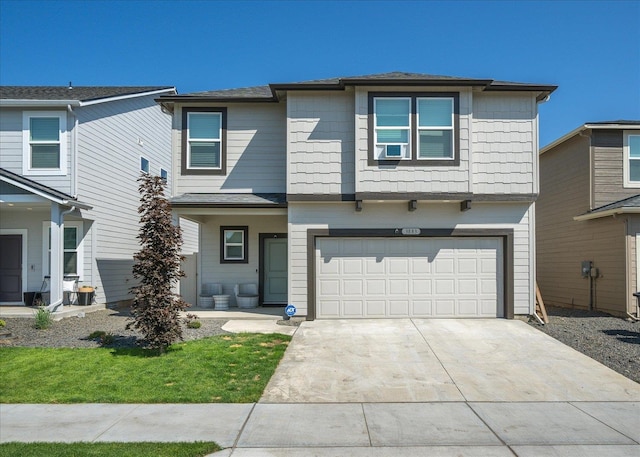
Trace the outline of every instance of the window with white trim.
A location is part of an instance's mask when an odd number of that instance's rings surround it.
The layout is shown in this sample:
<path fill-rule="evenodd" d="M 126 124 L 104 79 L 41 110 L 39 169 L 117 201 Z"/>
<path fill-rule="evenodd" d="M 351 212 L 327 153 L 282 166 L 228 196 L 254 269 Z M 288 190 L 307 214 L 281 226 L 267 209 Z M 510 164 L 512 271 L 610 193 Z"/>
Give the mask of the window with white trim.
<path fill-rule="evenodd" d="M 454 112 L 453 99 L 449 97 L 443 98 L 435 97 L 417 99 L 417 128 L 418 132 L 417 151 L 417 158 L 421 160 L 453 159 L 454 155 L 454 146 L 453 142 L 454 134 Z"/>
<path fill-rule="evenodd" d="M 65 222 L 64 229 L 63 252 L 63 275 L 79 276 L 82 280 L 83 272 L 83 223 L 74 221 L 72 222 Z M 45 276 L 50 274 L 51 256 L 51 223 L 46 220 L 43 224 L 43 232 L 44 236 L 43 243 L 44 248 L 43 259 L 43 268 Z"/>
<path fill-rule="evenodd" d="M 66 147 L 66 112 L 44 111 L 32 112 L 26 111 L 23 114 L 23 171 L 25 175 L 66 175 L 67 152 Z"/>
<path fill-rule="evenodd" d="M 640 188 L 640 132 L 634 132 L 626 131 L 623 135 L 623 140 L 624 162 L 623 166 L 624 176 L 624 186 L 631 188 Z"/>
<path fill-rule="evenodd" d="M 149 172 L 149 160 L 143 157 L 141 157 L 140 160 L 140 169 L 142 173 L 148 174 Z"/>
<path fill-rule="evenodd" d="M 386 97 L 374 99 L 375 151 L 377 159 L 388 159 L 401 160 L 410 158 L 411 98 L 398 98 Z"/>
<path fill-rule="evenodd" d="M 183 109 L 182 118 L 182 161 L 181 174 L 186 175 L 226 175 L 226 120 L 227 108 L 192 107 Z"/>
<path fill-rule="evenodd" d="M 168 179 L 168 173 L 165 169 L 161 168 L 160 169 L 160 178 L 166 183 Z"/>
<path fill-rule="evenodd" d="M 221 257 L 220 259 L 221 263 L 248 263 L 248 246 L 247 242 L 248 234 L 248 226 L 233 227 L 223 226 L 221 228 Z"/>
<path fill-rule="evenodd" d="M 373 93 L 369 94 L 369 146 L 368 163 L 373 166 L 392 162 L 396 165 L 405 166 L 458 166 L 460 161 L 458 128 L 459 122 L 459 94 L 454 92 L 424 92 L 406 93 L 395 92 Z"/>

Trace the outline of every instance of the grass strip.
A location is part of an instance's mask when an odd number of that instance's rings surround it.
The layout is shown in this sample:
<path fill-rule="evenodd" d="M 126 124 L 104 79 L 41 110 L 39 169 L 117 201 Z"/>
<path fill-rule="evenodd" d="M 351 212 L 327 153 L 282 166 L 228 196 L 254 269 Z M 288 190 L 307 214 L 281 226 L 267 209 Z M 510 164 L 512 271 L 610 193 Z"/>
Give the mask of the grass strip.
<path fill-rule="evenodd" d="M 153 442 L 137 443 L 25 443 L 11 442 L 0 444 L 0 457 L 40 457 L 44 456 L 53 457 L 202 457 L 222 449 L 215 442 L 175 443 L 157 443 Z"/>
<path fill-rule="evenodd" d="M 0 359 L 2 363 L 2 382 L 0 386 L 0 403 L 244 403 L 257 402 L 284 353 L 291 337 L 279 334 L 234 334 L 216 336 L 172 345 L 166 353 L 159 356 L 139 348 L 127 349 L 99 348 L 46 348 L 0 347 Z"/>

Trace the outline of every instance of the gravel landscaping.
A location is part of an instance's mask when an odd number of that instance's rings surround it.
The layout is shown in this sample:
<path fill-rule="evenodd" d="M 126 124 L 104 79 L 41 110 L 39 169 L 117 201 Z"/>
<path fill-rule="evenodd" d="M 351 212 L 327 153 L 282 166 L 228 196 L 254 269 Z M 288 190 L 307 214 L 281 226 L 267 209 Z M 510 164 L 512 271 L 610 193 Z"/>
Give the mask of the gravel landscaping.
<path fill-rule="evenodd" d="M 545 325 L 530 320 L 529 324 L 547 334 L 633 380 L 640 383 L 640 322 L 633 322 L 604 313 L 571 309 L 547 307 L 550 323 Z"/>
<path fill-rule="evenodd" d="M 640 322 L 632 322 L 603 313 L 550 307 L 547 310 L 551 322 L 543 326 L 532 320 L 528 321 L 530 325 L 566 344 L 633 380 L 640 383 Z M 10 337 L 0 337 L 0 345 L 39 347 L 81 347 L 88 348 L 101 346 L 99 340 L 87 338 L 93 331 L 101 331 L 114 335 L 114 340 L 110 347 L 135 347 L 139 334 L 132 330 L 126 330 L 126 324 L 131 321 L 129 313 L 125 310 L 120 311 L 108 309 L 87 314 L 83 317 L 74 317 L 55 322 L 46 330 L 34 329 L 34 319 L 20 318 L 9 318 L 5 319 L 7 325 L 3 330 L 10 333 Z M 227 333 L 221 328 L 227 320 L 213 319 L 199 319 L 202 325 L 198 329 L 185 328 L 183 332 L 184 340 L 191 340 Z"/>

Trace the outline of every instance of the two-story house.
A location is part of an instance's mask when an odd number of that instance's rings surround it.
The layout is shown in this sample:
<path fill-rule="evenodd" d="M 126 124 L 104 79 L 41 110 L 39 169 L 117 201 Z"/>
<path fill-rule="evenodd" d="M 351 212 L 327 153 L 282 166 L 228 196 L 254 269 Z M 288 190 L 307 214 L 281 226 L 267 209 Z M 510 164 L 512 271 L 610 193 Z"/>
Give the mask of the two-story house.
<path fill-rule="evenodd" d="M 586 123 L 540 150 L 540 196 L 537 202 L 538 282 L 546 303 L 559 306 L 599 310 L 622 316 L 637 312 L 637 300 L 633 295 L 640 287 L 638 263 L 640 232 L 640 121 L 614 121 Z"/>
<path fill-rule="evenodd" d="M 223 283 L 225 293 L 231 293 L 234 283 L 259 283 L 261 304 L 290 303 L 306 318 L 501 317 L 533 313 L 535 275 L 534 202 L 538 194 L 538 104 L 547 99 L 556 86 L 396 72 L 158 97 L 160 104 L 173 113 L 174 212 L 200 224 L 199 287 L 207 283 Z"/>
<path fill-rule="evenodd" d="M 157 96 L 176 94 L 174 87 L 67 87 L 1 86 L 0 91 L 0 249 L 0 304 L 23 304 L 24 292 L 40 290 L 45 277 L 49 277 L 50 309 L 58 310 L 63 298 L 63 277 L 77 278 L 80 284 L 97 286 L 96 302 L 114 304 L 130 299 L 128 291 L 132 284 L 133 255 L 140 247 L 137 239 L 139 195 L 137 178 L 144 172 L 163 176 L 171 183 L 171 119 L 154 100 Z"/>

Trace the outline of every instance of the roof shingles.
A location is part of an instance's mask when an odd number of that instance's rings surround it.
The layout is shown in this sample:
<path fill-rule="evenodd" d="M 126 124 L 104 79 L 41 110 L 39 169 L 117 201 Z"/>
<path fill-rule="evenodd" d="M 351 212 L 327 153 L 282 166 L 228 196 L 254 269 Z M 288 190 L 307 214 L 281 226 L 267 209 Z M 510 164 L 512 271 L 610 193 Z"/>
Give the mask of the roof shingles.
<path fill-rule="evenodd" d="M 45 100 L 49 101 L 62 100 L 69 100 L 88 101 L 121 96 L 137 94 L 148 92 L 153 92 L 165 89 L 173 89 L 173 86 L 79 86 L 75 87 L 61 86 L 0 86 L 0 99 L 5 100 Z"/>

